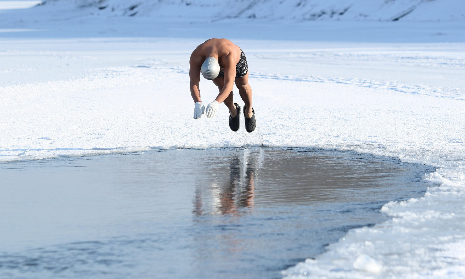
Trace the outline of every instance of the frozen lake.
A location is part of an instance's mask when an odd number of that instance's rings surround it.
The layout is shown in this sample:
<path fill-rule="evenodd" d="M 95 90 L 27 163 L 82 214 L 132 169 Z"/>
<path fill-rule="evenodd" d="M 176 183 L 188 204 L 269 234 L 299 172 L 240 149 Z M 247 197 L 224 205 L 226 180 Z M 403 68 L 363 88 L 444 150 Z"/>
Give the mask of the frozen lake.
<path fill-rule="evenodd" d="M 3 240 L 0 245 L 0 278 L 257 278 L 281 278 L 281 271 L 324 252 L 325 246 L 338 240 L 351 228 L 374 225 L 388 219 L 378 211 L 387 202 L 422 196 L 428 184 L 423 180 L 425 173 L 433 172 L 434 168 L 419 164 L 402 163 L 399 159 L 347 152 L 316 149 L 231 148 L 225 149 L 152 151 L 139 153 L 4 163 L 0 165 L 2 181 L 0 232 Z"/>
<path fill-rule="evenodd" d="M 265 274 L 294 278 L 463 278 L 465 273 L 465 136 L 465 22 L 461 13 L 464 1 L 419 1 L 418 9 L 399 21 L 383 21 L 387 16 L 410 9 L 413 1 L 362 0 L 348 12 L 361 20 L 304 20 L 312 6 L 294 9 L 291 1 L 258 1 L 254 11 L 247 8 L 243 16 L 218 20 L 218 11 L 241 12 L 217 6 L 234 4 L 239 8 L 245 1 L 222 2 L 207 0 L 186 5 L 186 1 L 141 1 L 137 8 L 132 1 L 108 0 L 103 7 L 92 1 L 50 1 L 36 8 L 0 11 L 0 161 L 3 168 L 1 179 L 1 213 L 2 259 L 5 275 L 44 278 L 56 276 L 81 278 L 87 275 L 118 277 L 145 277 L 170 270 L 174 276 L 200 276 L 241 265 L 244 277 Z M 326 228 L 324 241 L 314 240 L 311 230 L 297 224 L 317 220 L 310 206 L 304 207 L 299 199 L 314 196 L 293 191 L 288 180 L 273 169 L 270 152 L 284 151 L 288 146 L 319 151 L 293 153 L 311 155 L 323 150 L 345 150 L 328 157 L 364 154 L 360 171 L 368 171 L 366 161 L 379 161 L 402 168 L 419 167 L 418 175 L 393 168 L 398 178 L 375 178 L 384 185 L 402 185 L 398 192 L 374 183 L 362 189 L 325 191 L 324 195 L 339 194 L 325 205 L 322 194 L 310 205 L 328 207 L 328 214 L 335 217 L 338 202 L 354 205 L 347 197 L 371 199 L 384 215 L 376 214 L 362 200 L 352 212 L 335 222 L 341 229 Z M 235 134 L 228 128 L 228 110 L 222 105 L 215 118 L 194 120 L 189 88 L 189 55 L 197 45 L 212 37 L 227 37 L 243 49 L 248 59 L 258 130 L 250 135 L 242 128 Z M 201 80 L 203 102 L 209 102 L 217 96 L 217 88 L 209 81 Z M 434 186 L 411 193 L 405 185 L 421 177 Z M 243 152 L 242 147 L 252 147 L 247 154 L 238 154 L 240 172 L 231 171 L 232 155 L 220 152 Z M 153 172 L 146 168 L 164 156 L 178 165 L 178 171 L 160 163 Z M 227 187 L 239 173 L 240 187 L 229 199 Z M 335 1 L 314 0 L 321 9 L 344 5 Z M 357 12 L 376 5 L 387 8 L 369 13 L 370 21 Z M 260 162 L 254 175 L 243 162 Z M 21 187 L 5 184 L 8 172 Z M 253 200 L 246 187 L 254 176 Z M 259 18 L 262 8 L 269 8 L 271 17 Z M 338 158 L 337 162 L 347 162 L 351 169 L 358 161 Z M 39 187 L 26 187 L 27 181 L 47 183 Z M 282 161 L 277 168 L 296 176 Z M 209 160 L 215 162 L 220 174 L 214 175 Z M 307 170 L 310 181 L 317 181 L 316 174 Z M 262 251 L 251 257 L 246 248 Z M 195 247 L 203 247 L 206 255 L 195 252 Z M 280 189 L 266 196 L 265 189 Z M 134 152 L 140 156 L 113 155 Z M 357 225 L 377 224 L 349 230 Z M 387 192 L 369 193 L 382 188 Z M 241 102 L 235 89 L 235 101 Z M 281 12 L 290 14 L 279 19 Z"/>

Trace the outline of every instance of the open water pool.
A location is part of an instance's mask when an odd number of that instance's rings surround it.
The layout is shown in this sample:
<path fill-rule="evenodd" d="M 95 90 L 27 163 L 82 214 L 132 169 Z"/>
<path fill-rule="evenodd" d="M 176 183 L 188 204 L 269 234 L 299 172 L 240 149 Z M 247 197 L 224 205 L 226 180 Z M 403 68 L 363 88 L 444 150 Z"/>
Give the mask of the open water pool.
<path fill-rule="evenodd" d="M 0 278 L 280 278 L 282 270 L 322 253 L 327 245 L 343 237 L 349 229 L 376 224 L 388 218 L 378 211 L 386 202 L 422 196 L 429 185 L 423 179 L 425 173 L 433 172 L 434 168 L 425 165 L 404 163 L 395 158 L 384 157 L 332 150 L 293 148 L 251 148 L 247 149 L 167 150 L 155 150 L 150 152 L 18 162 L 0 164 L 1 190 L 0 201 Z"/>

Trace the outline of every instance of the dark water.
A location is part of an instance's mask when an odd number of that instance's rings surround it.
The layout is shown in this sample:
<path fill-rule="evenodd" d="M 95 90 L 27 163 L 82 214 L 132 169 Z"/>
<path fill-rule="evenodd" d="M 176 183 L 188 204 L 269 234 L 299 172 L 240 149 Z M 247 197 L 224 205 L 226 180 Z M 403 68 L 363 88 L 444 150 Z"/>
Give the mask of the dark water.
<path fill-rule="evenodd" d="M 403 163 L 393 158 L 377 157 L 348 152 L 302 149 L 256 149 L 195 150 L 174 150 L 134 154 L 0 164 L 0 278 L 279 278 L 283 269 L 324 252 L 326 244 L 338 241 L 351 228 L 373 225 L 387 219 L 378 210 L 389 201 L 422 196 L 428 185 L 422 181 L 424 174 L 434 170 L 428 166 Z"/>

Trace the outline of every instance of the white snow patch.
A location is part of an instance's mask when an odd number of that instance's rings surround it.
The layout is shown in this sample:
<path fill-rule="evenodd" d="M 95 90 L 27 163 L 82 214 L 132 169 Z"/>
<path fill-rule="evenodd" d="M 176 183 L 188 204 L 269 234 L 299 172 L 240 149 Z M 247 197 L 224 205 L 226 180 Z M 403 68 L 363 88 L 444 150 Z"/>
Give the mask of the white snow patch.
<path fill-rule="evenodd" d="M 30 8 L 36 6 L 42 3 L 42 1 L 0 1 L 0 11 L 3 10 L 23 9 L 24 9 Z"/>
<path fill-rule="evenodd" d="M 365 255 L 359 255 L 353 264 L 353 267 L 357 270 L 366 271 L 372 273 L 379 273 L 382 269 L 382 265 L 381 265 L 375 260 L 369 256 Z"/>

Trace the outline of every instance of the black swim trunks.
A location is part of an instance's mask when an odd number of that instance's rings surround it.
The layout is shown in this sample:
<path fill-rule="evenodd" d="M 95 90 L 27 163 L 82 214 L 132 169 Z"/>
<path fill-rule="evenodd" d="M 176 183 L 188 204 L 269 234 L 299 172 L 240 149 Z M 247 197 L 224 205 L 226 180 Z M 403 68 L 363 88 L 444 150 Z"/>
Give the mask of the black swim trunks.
<path fill-rule="evenodd" d="M 248 72 L 248 66 L 245 54 L 244 53 L 241 48 L 241 56 L 239 61 L 236 65 L 236 77 L 241 77 L 245 76 Z M 224 77 L 224 72 L 222 71 L 220 71 L 219 76 L 218 74 L 217 78 L 222 77 Z"/>

